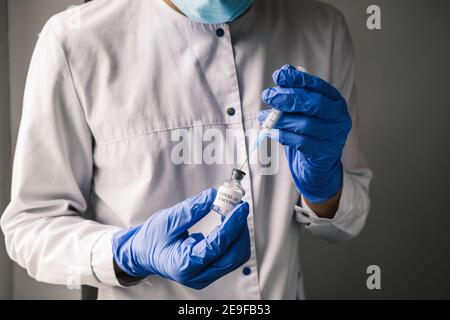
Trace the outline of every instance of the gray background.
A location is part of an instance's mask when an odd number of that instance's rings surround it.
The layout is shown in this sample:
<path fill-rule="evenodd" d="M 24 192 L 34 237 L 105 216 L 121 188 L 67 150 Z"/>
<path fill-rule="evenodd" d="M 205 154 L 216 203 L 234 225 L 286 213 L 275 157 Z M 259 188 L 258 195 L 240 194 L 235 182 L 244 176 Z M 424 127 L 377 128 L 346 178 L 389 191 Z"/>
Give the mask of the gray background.
<path fill-rule="evenodd" d="M 10 145 L 9 116 L 9 89 L 8 68 L 7 23 L 7 14 L 5 1 L 1 0 L 0 3 L 0 210 L 1 212 L 9 198 L 10 170 L 10 153 L 9 155 Z M 12 270 L 11 265 L 6 255 L 3 241 L 0 239 L 0 298 L 6 298 L 11 296 L 12 287 L 12 283 L 10 275 Z"/>
<path fill-rule="evenodd" d="M 400 298 L 404 299 L 425 298 L 450 298 L 450 233 L 450 213 L 446 203 L 450 178 L 449 148 L 450 144 L 450 90 L 446 88 L 450 85 L 450 45 L 449 41 L 450 21 L 450 2 L 445 0 L 398 0 L 394 1 L 328 0 L 343 12 L 349 24 L 358 57 L 358 85 L 360 97 L 362 137 L 368 161 L 375 174 L 371 189 L 372 209 L 365 229 L 357 239 L 345 244 L 331 245 L 304 232 L 302 238 L 302 253 L 307 298 L 358 299 Z M 7 80 L 6 45 L 5 0 L 0 0 L 0 134 L 1 210 L 7 201 L 9 185 L 9 138 L 14 143 L 19 119 L 26 72 L 37 34 L 50 15 L 80 1 L 58 0 L 8 0 L 10 86 Z M 79 292 L 55 286 L 40 284 L 29 278 L 22 269 L 14 265 L 12 279 L 8 275 L 8 264 L 0 245 L 1 279 L 2 298 L 79 298 Z M 382 8 L 382 31 L 371 31 L 366 28 L 366 8 L 373 3 Z M 381 291 L 371 291 L 366 288 L 366 268 L 373 264 L 381 266 Z M 8 95 L 11 102 L 10 112 L 8 106 Z"/>

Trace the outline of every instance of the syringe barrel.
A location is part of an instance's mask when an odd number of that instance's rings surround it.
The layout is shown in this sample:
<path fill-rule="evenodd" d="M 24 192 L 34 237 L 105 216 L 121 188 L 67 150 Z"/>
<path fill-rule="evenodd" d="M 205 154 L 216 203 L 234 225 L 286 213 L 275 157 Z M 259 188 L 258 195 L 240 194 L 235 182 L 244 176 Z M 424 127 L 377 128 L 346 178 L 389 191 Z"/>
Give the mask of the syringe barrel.
<path fill-rule="evenodd" d="M 269 131 L 273 129 L 280 118 L 282 116 L 283 112 L 277 109 L 273 108 L 261 126 L 261 129 Z M 307 73 L 309 72 L 304 68 L 300 66 L 296 66 L 297 70 Z"/>
<path fill-rule="evenodd" d="M 263 129 L 272 130 L 282 115 L 283 112 L 277 109 L 272 109 L 267 117 L 263 123 L 261 127 Z"/>

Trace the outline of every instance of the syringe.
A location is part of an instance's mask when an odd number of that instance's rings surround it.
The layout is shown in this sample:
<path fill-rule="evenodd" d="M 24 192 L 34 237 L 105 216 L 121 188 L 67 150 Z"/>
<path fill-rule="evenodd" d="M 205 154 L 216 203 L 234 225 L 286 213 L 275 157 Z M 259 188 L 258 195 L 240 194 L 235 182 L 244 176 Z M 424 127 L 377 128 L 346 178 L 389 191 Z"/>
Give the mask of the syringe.
<path fill-rule="evenodd" d="M 254 143 L 252 151 L 257 148 L 260 144 L 268 135 L 282 116 L 283 112 L 277 109 L 273 108 L 272 108 L 269 113 L 267 117 L 263 123 L 260 128 L 260 132 Z M 304 68 L 299 66 L 295 67 L 300 71 L 305 73 L 309 72 Z"/>
<path fill-rule="evenodd" d="M 262 124 L 260 128 L 260 132 L 257 137 L 254 143 L 253 148 L 257 148 L 260 144 L 267 136 L 274 127 L 281 117 L 283 113 L 282 111 L 272 108 L 267 117 Z"/>
<path fill-rule="evenodd" d="M 247 158 L 239 170 L 241 170 L 248 161 L 249 160 L 251 155 L 258 147 L 264 140 L 275 126 L 280 119 L 283 112 L 277 109 L 272 109 L 267 117 L 264 121 L 260 128 L 259 133 L 254 142 L 251 148 Z"/>
<path fill-rule="evenodd" d="M 248 156 L 246 160 L 242 165 L 240 168 L 241 171 L 243 167 L 248 162 L 251 155 L 258 147 L 261 143 L 268 135 L 272 129 L 273 129 L 280 118 L 282 116 L 283 112 L 277 109 L 272 109 L 269 113 L 267 117 L 262 124 L 260 128 L 260 131 L 252 146 Z"/>
<path fill-rule="evenodd" d="M 277 109 L 273 108 L 272 108 L 260 128 L 260 131 L 252 146 L 252 147 L 246 160 L 242 165 L 240 169 L 241 169 L 241 171 L 244 166 L 249 160 L 250 156 L 253 152 L 261 143 L 268 135 L 270 132 L 275 126 L 281 117 L 283 113 L 283 112 Z M 299 71 L 307 73 L 308 71 L 304 68 L 300 66 L 296 67 Z"/>

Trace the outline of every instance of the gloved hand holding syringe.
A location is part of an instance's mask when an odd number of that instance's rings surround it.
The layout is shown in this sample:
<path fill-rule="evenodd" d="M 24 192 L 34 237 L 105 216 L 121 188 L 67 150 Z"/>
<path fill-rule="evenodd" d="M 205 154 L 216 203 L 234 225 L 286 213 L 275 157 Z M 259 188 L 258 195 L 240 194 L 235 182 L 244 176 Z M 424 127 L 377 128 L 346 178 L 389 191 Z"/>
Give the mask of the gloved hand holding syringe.
<path fill-rule="evenodd" d="M 345 100 L 336 88 L 324 80 L 310 74 L 303 68 L 286 65 L 273 73 L 274 87 L 264 90 L 262 97 L 263 101 L 274 109 L 262 110 L 258 119 L 261 124 L 260 131 L 256 139 L 250 148 L 249 154 L 246 160 L 239 169 L 234 169 L 231 179 L 220 186 L 217 198 L 213 206 L 213 210 L 224 215 L 240 202 L 245 192 L 240 183 L 245 174 L 242 170 L 252 154 L 267 136 L 283 145 L 293 179 L 298 191 L 312 203 L 321 203 L 336 195 L 342 187 L 343 181 L 343 168 L 341 160 L 342 151 L 346 141 L 347 136 L 351 129 L 352 123 Z M 277 132 L 272 131 L 276 128 Z"/>
<path fill-rule="evenodd" d="M 258 148 L 261 143 L 270 133 L 277 123 L 281 117 L 283 113 L 282 111 L 278 109 L 272 108 L 264 121 L 260 127 L 259 133 L 252 145 L 248 156 L 243 164 L 241 165 L 240 170 L 242 170 L 245 165 L 249 160 L 252 153 Z M 309 72 L 304 68 L 297 65 L 297 70 L 304 72 Z"/>

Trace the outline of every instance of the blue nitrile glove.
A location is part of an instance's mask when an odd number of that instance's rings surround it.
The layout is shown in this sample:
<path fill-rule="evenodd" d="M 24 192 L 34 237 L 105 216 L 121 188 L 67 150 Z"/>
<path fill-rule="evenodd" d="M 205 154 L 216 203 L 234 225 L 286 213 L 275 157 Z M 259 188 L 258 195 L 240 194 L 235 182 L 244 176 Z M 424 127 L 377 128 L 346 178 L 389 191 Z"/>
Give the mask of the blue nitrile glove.
<path fill-rule="evenodd" d="M 144 277 L 155 274 L 177 282 L 194 289 L 201 289 L 244 264 L 250 257 L 250 240 L 247 219 L 249 212 L 249 205 L 245 202 L 238 205 L 206 238 L 200 233 L 189 234 L 187 230 L 208 214 L 217 192 L 215 189 L 209 189 L 170 208 L 162 210 L 154 214 L 143 224 L 136 227 L 118 232 L 113 237 L 113 254 L 116 263 L 121 270 L 134 277 Z"/>
<path fill-rule="evenodd" d="M 292 176 L 297 187 L 304 197 L 313 203 L 318 203 L 326 201 L 338 193 L 342 187 L 343 181 L 343 170 L 341 160 L 342 151 L 352 126 L 352 122 L 348 112 L 346 101 L 341 95 L 338 90 L 325 81 L 310 74 L 299 71 L 291 65 L 285 65 L 273 74 L 273 80 L 276 86 L 265 90 L 262 95 L 263 101 L 268 105 L 284 112 L 277 124 L 270 137 L 284 145 Z M 268 110 L 260 112 L 259 121 L 263 121 L 267 114 Z"/>

